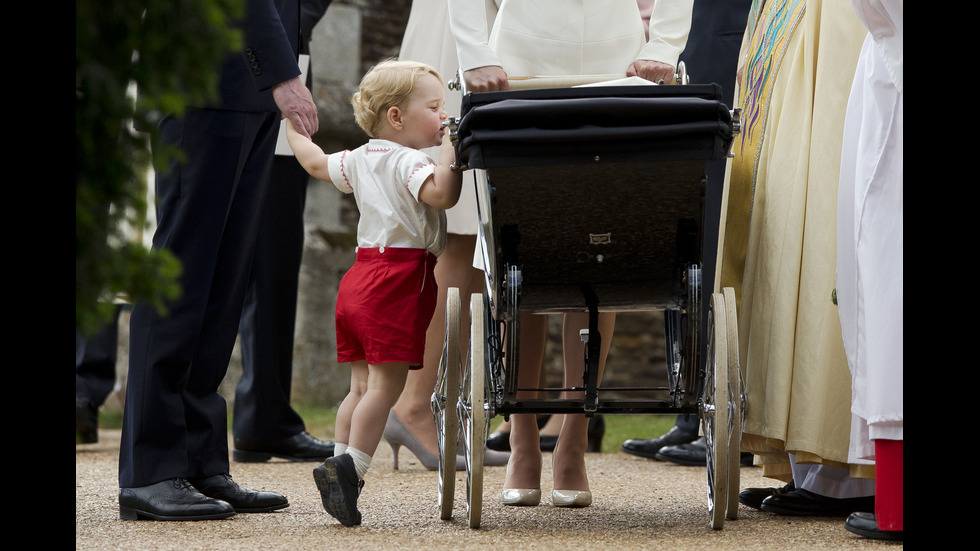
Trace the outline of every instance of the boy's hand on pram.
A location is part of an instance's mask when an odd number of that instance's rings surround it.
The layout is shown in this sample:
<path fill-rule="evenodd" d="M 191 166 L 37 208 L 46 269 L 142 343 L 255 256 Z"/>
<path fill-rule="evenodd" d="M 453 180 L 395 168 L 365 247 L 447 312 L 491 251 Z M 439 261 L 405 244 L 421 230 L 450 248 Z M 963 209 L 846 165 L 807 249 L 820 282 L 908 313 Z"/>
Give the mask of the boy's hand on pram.
<path fill-rule="evenodd" d="M 499 66 L 493 66 L 491 65 L 472 69 L 465 71 L 463 75 L 467 90 L 471 92 L 479 92 L 502 91 L 510 89 L 506 72 Z"/>
<path fill-rule="evenodd" d="M 675 79 L 675 69 L 672 65 L 652 60 L 636 60 L 627 69 L 626 76 L 637 76 L 653 82 L 662 83 L 673 83 Z"/>

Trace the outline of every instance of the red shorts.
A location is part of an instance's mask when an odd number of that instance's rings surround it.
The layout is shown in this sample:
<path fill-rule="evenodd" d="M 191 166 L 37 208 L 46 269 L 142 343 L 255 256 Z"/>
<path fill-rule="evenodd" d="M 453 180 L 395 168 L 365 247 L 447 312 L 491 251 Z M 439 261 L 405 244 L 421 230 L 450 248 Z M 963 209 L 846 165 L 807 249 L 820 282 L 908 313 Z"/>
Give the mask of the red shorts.
<path fill-rule="evenodd" d="M 437 299 L 437 287 L 434 275 L 435 256 L 423 249 L 382 247 L 382 248 L 358 248 L 355 263 L 341 280 L 336 307 L 336 325 L 338 361 L 342 363 L 364 360 L 371 364 L 408 362 L 414 370 L 422 368 L 426 331 L 433 315 Z"/>

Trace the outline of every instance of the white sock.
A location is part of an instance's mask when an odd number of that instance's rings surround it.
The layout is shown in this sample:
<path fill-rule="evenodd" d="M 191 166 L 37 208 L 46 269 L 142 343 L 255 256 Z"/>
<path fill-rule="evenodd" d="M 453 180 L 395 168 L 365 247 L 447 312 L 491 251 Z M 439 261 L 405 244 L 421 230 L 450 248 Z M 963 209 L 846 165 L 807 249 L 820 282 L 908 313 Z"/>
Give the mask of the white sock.
<path fill-rule="evenodd" d="M 372 459 L 372 457 L 363 452 L 352 447 L 348 446 L 345 453 L 351 456 L 353 459 L 357 475 L 360 480 L 364 480 L 363 479 L 370 466 Z"/>
<path fill-rule="evenodd" d="M 334 457 L 344 454 L 348 447 L 348 445 L 346 444 L 341 443 L 337 442 L 339 443 L 335 443 Z"/>

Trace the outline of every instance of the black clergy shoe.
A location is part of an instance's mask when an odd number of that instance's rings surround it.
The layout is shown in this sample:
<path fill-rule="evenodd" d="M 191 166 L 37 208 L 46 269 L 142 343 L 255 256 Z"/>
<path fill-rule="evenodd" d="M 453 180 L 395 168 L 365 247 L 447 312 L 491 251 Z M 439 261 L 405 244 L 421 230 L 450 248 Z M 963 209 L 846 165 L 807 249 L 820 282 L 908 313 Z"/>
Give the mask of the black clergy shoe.
<path fill-rule="evenodd" d="M 264 462 L 274 457 L 295 462 L 309 462 L 322 461 L 333 456 L 335 443 L 331 441 L 322 441 L 303 431 L 293 436 L 279 440 L 269 441 L 251 441 L 235 438 L 234 442 L 233 459 L 238 462 Z"/>
<path fill-rule="evenodd" d="M 167 521 L 223 519 L 235 515 L 235 509 L 227 502 L 205 496 L 197 490 L 184 478 L 175 478 L 147 486 L 134 488 L 121 488 L 119 494 L 120 518 L 124 520 L 136 520 L 147 519 Z"/>
<path fill-rule="evenodd" d="M 762 503 L 765 499 L 771 496 L 789 492 L 795 490 L 795 485 L 792 480 L 781 488 L 747 488 L 739 492 L 739 502 L 755 509 L 761 509 Z"/>
<path fill-rule="evenodd" d="M 697 439 L 697 432 L 691 432 L 683 430 L 675 425 L 662 435 L 656 438 L 650 439 L 631 439 L 624 442 L 621 447 L 621 451 L 630 454 L 651 459 L 657 459 L 657 453 L 664 447 L 684 444 L 689 443 Z"/>
<path fill-rule="evenodd" d="M 903 531 L 894 531 L 882 530 L 878 527 L 875 515 L 869 512 L 854 512 L 849 515 L 845 522 L 845 529 L 853 533 L 869 538 L 875 539 L 899 541 L 903 540 Z"/>
<path fill-rule="evenodd" d="M 874 508 L 874 496 L 841 499 L 828 497 L 801 489 L 797 489 L 792 491 L 771 496 L 764 499 L 760 508 L 764 511 L 783 515 L 800 516 L 847 516 L 854 512 L 872 512 Z"/>
<path fill-rule="evenodd" d="M 661 449 L 657 454 L 656 458 L 661 460 L 668 461 L 687 466 L 705 466 L 707 463 L 707 453 L 706 440 L 703 436 L 692 442 L 673 446 L 668 446 Z M 748 452 L 740 452 L 740 466 L 746 467 L 753 465 L 753 455 Z"/>
<path fill-rule="evenodd" d="M 233 507 L 235 512 L 244 513 L 256 513 L 273 511 L 287 507 L 289 503 L 285 496 L 272 492 L 248 490 L 238 485 L 229 474 L 220 474 L 200 479 L 190 479 L 189 482 L 203 495 L 229 503 Z"/>

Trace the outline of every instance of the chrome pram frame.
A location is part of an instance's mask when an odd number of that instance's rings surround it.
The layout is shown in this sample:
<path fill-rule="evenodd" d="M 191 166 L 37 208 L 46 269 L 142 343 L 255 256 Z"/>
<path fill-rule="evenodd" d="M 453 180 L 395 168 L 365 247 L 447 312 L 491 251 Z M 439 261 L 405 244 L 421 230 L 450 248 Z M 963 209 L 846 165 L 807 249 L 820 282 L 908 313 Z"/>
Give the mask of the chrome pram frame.
<path fill-rule="evenodd" d="M 739 127 L 738 112 L 727 109 L 717 85 L 689 85 L 682 63 L 674 85 L 535 88 L 524 83 L 520 91 L 468 93 L 459 74 L 454 84 L 463 92 L 462 115 L 448 122 L 460 169 L 481 169 L 486 178 L 474 177 L 481 228 L 477 241 L 484 263 L 486 292 L 470 297 L 469 347 L 464 360 L 460 322 L 462 305 L 458 288 L 448 289 L 444 347 L 432 403 L 439 440 L 439 507 L 442 520 L 452 519 L 457 440 L 465 445 L 467 515 L 470 528 L 481 524 L 483 452 L 491 417 L 519 413 L 613 413 L 698 414 L 708 446 L 707 486 L 709 522 L 716 529 L 737 515 L 742 404 L 734 291 L 729 288 L 711 295 L 707 312 L 702 312 L 701 277 L 706 161 L 725 157 Z M 668 387 L 601 387 L 597 378 L 601 336 L 598 331 L 599 311 L 664 310 Z M 585 374 L 581 388 L 518 388 L 520 318 L 523 313 L 588 312 L 590 328 L 583 330 Z M 553 398 L 517 399 L 517 392 L 528 390 L 555 396 L 564 391 L 584 391 L 584 399 Z M 631 209 L 643 221 L 634 227 L 602 218 L 619 217 Z M 565 182 L 580 182 L 579 196 L 569 199 Z M 702 358 L 701 321 L 708 323 L 706 354 Z M 627 398 L 607 397 L 611 393 L 641 396 Z M 568 219 L 579 225 L 566 229 Z"/>

